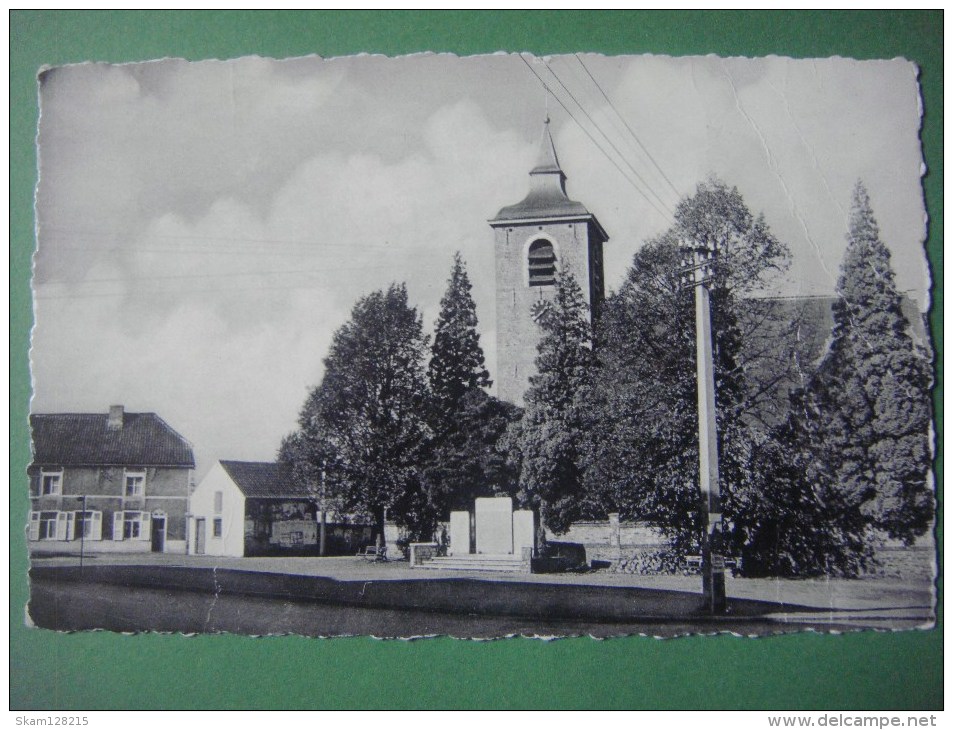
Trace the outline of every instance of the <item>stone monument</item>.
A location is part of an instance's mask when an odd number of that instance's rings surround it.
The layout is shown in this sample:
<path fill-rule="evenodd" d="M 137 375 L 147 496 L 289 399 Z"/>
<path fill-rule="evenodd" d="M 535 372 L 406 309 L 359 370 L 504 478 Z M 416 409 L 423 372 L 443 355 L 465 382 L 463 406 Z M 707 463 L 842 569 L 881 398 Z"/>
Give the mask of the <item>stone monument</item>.
<path fill-rule="evenodd" d="M 493 497 L 491 498 L 476 498 L 475 503 L 476 541 L 476 552 L 482 554 L 513 554 L 513 514 L 512 499 L 508 497 Z"/>

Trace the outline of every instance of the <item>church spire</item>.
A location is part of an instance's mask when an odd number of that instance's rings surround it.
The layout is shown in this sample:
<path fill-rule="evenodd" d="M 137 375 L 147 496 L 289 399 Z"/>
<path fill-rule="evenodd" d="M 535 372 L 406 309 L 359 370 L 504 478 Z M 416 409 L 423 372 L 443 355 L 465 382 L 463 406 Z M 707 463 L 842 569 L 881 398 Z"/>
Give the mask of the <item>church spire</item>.
<path fill-rule="evenodd" d="M 534 188 L 557 187 L 564 195 L 566 177 L 561 169 L 550 129 L 550 117 L 546 115 L 536 164 L 529 174 L 534 177 Z"/>
<path fill-rule="evenodd" d="M 545 120 L 536 165 L 530 174 L 555 173 L 563 174 L 559 164 L 555 148 L 550 129 L 550 117 L 547 115 Z"/>

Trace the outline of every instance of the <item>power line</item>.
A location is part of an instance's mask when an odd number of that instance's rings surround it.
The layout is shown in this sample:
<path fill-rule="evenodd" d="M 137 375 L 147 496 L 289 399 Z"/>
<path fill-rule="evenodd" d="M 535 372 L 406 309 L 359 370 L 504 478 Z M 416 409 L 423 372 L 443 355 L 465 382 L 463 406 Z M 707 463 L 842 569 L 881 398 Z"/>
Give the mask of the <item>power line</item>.
<path fill-rule="evenodd" d="M 566 105 L 555 93 L 552 89 L 521 54 L 519 56 L 524 63 L 543 86 L 547 90 L 566 112 L 569 116 L 589 138 L 593 143 L 606 157 L 620 173 L 646 201 L 648 203 L 665 218 L 671 220 L 671 216 L 657 206 L 625 172 L 619 165 L 603 147 L 581 123 L 576 118 Z"/>
<path fill-rule="evenodd" d="M 197 255 L 261 256 L 291 256 L 303 258 L 331 255 L 325 252 L 313 250 L 293 250 L 261 249 L 257 250 L 228 248 L 178 248 L 172 247 L 164 248 L 129 246 L 131 247 L 111 246 L 63 246 L 50 243 L 45 244 L 41 243 L 39 249 L 45 252 L 47 247 L 56 252 L 73 251 L 84 252 L 97 251 L 136 254 L 143 253 L 155 253 Z M 375 249 L 383 252 L 390 251 L 414 250 L 415 246 L 403 245 L 387 245 L 361 244 L 360 249 Z"/>
<path fill-rule="evenodd" d="M 157 295 L 167 296 L 171 293 L 184 295 L 217 294 L 243 292 L 282 290 L 316 289 L 320 286 L 313 284 L 304 284 L 300 285 L 291 285 L 252 287 L 208 289 L 203 288 L 174 292 L 162 290 L 143 290 L 116 292 L 102 292 L 85 294 L 63 295 L 49 295 L 35 294 L 36 299 L 47 301 L 54 300 L 69 300 L 107 298 L 128 296 Z"/>
<path fill-rule="evenodd" d="M 544 59 L 544 64 L 549 72 L 556 80 L 576 105 L 577 105 L 593 126 L 605 139 L 622 161 L 636 176 L 648 190 L 659 202 L 671 216 L 672 212 L 665 201 L 653 190 L 651 186 L 625 157 L 585 108 L 576 98 L 571 91 Z"/>
<path fill-rule="evenodd" d="M 677 198 L 681 199 L 681 195 L 677 189 L 645 146 L 620 113 L 599 83 L 592 74 L 577 52 L 574 55 L 579 63 L 600 92 L 613 111 L 629 132 L 675 194 Z"/>
<path fill-rule="evenodd" d="M 199 241 L 218 241 L 236 244 L 282 244 L 305 248 L 316 247 L 354 247 L 351 243 L 308 240 L 273 238 L 241 238 L 226 236 L 192 235 L 155 235 L 151 237 L 164 240 Z M 116 231 L 100 231 L 82 230 L 40 225 L 39 232 L 41 237 L 48 232 L 56 234 L 84 237 L 122 238 L 126 234 Z M 392 246 L 386 242 L 378 244 L 363 244 L 362 248 L 372 247 L 385 248 Z"/>
<path fill-rule="evenodd" d="M 129 277 L 90 279 L 60 280 L 49 280 L 44 282 L 38 286 L 55 285 L 76 285 L 146 281 L 202 279 L 221 279 L 246 276 L 303 275 L 334 274 L 345 271 L 392 270 L 393 265 L 367 265 L 351 267 L 340 267 L 304 270 L 300 269 L 292 270 L 237 272 L 206 274 L 154 275 L 142 277 Z M 421 268 L 421 264 L 417 262 L 416 267 Z"/>

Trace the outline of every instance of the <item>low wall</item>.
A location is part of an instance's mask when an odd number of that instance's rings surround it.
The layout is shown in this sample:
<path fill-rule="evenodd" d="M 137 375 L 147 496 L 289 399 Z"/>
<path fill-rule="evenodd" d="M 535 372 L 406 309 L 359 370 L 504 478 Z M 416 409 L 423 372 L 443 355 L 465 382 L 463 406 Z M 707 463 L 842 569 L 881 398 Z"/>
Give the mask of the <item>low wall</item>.
<path fill-rule="evenodd" d="M 643 523 L 637 522 L 623 522 L 615 523 L 608 521 L 581 521 L 572 524 L 567 532 L 557 536 L 547 530 L 547 540 L 551 542 L 564 542 L 581 544 L 585 547 L 588 559 L 613 562 L 636 549 L 656 548 L 668 544 L 657 530 Z"/>
<path fill-rule="evenodd" d="M 411 543 L 409 546 L 409 559 L 411 567 L 417 567 L 436 556 L 438 551 L 438 547 L 437 543 Z"/>
<path fill-rule="evenodd" d="M 107 540 L 87 540 L 83 546 L 79 539 L 69 541 L 34 541 L 27 543 L 30 554 L 45 555 L 80 555 L 81 551 L 86 555 L 103 554 L 139 554 L 152 552 L 150 541 L 128 540 L 119 541 Z M 184 540 L 166 540 L 164 552 L 168 554 L 186 554 L 186 544 Z"/>
<path fill-rule="evenodd" d="M 488 615 L 599 621 L 670 621 L 674 618 L 719 622 L 744 616 L 756 616 L 779 610 L 778 604 L 756 600 L 732 599 L 732 615 L 728 617 L 709 617 L 696 593 L 631 587 L 581 585 L 487 580 L 470 577 L 450 578 L 443 576 L 431 579 L 345 580 L 315 576 L 289 575 L 226 569 L 139 565 L 135 566 L 33 567 L 30 571 L 31 585 L 62 586 L 67 583 L 90 583 L 121 586 L 127 589 L 148 588 L 298 601 L 359 608 L 379 608 L 470 615 Z M 31 599 L 30 614 L 37 625 L 57 628 L 55 615 L 41 616 Z M 797 606 L 785 605 L 787 612 L 797 610 Z"/>

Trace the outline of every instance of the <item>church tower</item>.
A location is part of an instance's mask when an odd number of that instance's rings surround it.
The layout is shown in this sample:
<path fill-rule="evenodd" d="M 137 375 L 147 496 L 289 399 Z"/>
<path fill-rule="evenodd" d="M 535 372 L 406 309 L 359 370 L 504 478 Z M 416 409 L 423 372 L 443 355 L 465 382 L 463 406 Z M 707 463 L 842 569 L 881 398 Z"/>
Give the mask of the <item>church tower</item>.
<path fill-rule="evenodd" d="M 530 172 L 530 192 L 521 202 L 501 209 L 489 223 L 495 234 L 497 339 L 497 371 L 495 375 L 499 399 L 522 405 L 530 376 L 536 372 L 535 361 L 540 333 L 536 320 L 543 308 L 554 299 L 554 279 L 556 270 L 571 273 L 579 285 L 594 317 L 604 299 L 603 248 L 608 236 L 593 214 L 583 205 L 568 198 L 565 187 L 566 178 L 558 161 L 547 118 L 544 127 L 537 164 Z"/>

